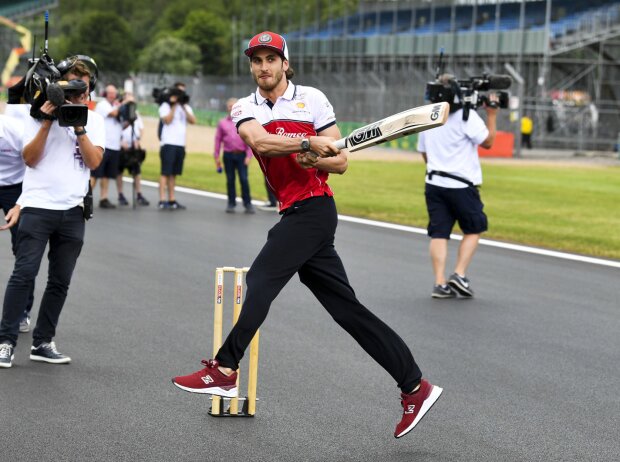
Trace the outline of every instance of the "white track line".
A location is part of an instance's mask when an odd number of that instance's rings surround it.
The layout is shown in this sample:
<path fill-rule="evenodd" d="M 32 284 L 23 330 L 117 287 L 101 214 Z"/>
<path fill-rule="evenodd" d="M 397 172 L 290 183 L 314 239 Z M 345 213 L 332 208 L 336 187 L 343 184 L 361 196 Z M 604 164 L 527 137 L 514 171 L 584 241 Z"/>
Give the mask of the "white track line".
<path fill-rule="evenodd" d="M 480 239 L 480 244 L 488 246 L 521 252 L 540 255 L 567 260 L 575 261 L 609 267 L 620 268 L 620 261 L 615 261 L 549 250 L 485 239 Z M 409 233 L 427 235 L 426 229 L 419 228 L 347 216 L 339 215 L 339 220 L 354 223 L 381 228 L 401 231 Z M 175 190 L 181 192 L 198 196 L 227 200 L 227 195 L 203 191 L 177 186 Z M 158 187 L 157 183 L 143 180 L 142 184 L 147 186 Z M 451 239 L 458 240 L 462 240 L 462 236 L 451 233 Z M 131 179 L 125 179 L 125 181 L 131 182 Z"/>

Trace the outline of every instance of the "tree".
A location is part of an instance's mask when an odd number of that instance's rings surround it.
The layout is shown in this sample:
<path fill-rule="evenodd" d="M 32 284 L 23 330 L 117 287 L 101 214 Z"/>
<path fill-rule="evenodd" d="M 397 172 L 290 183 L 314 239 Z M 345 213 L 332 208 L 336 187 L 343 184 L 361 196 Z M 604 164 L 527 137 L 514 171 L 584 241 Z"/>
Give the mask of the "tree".
<path fill-rule="evenodd" d="M 92 12 L 78 19 L 77 26 L 67 40 L 62 42 L 62 48 L 66 47 L 67 54 L 85 54 L 93 58 L 97 62 L 99 69 L 105 72 L 114 72 L 125 73 L 133 68 L 134 51 L 132 34 L 128 22 L 112 12 Z"/>
<path fill-rule="evenodd" d="M 195 74 L 200 68 L 200 49 L 196 45 L 188 43 L 179 38 L 173 37 L 163 37 L 154 42 L 143 50 L 138 59 L 138 70 L 146 72 L 185 75 Z"/>
<path fill-rule="evenodd" d="M 210 11 L 202 10 L 197 10 L 188 15 L 183 27 L 178 31 L 177 36 L 188 42 L 196 45 L 200 48 L 202 69 L 205 74 L 212 75 L 225 75 L 231 73 L 231 40 L 230 21 L 222 21 L 222 17 Z"/>

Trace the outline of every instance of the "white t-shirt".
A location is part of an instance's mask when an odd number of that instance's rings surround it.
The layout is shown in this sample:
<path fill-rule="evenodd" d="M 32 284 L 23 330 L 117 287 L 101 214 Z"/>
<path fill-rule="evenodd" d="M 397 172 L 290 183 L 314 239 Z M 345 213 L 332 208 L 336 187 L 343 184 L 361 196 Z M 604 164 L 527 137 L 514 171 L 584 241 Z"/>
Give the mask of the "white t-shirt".
<path fill-rule="evenodd" d="M 442 171 L 466 179 L 476 185 L 482 184 L 482 175 L 477 148 L 488 136 L 489 132 L 483 120 L 475 111 L 470 110 L 468 121 L 462 121 L 462 108 L 449 115 L 447 122 L 442 126 L 427 131 L 421 132 L 418 138 L 418 151 L 427 153 L 427 171 Z M 430 181 L 427 175 L 426 182 L 438 186 L 448 188 L 466 188 L 466 184 L 457 180 L 434 175 Z"/>
<path fill-rule="evenodd" d="M 186 142 L 186 135 L 187 117 L 183 108 L 177 103 L 172 121 L 169 124 L 163 123 L 161 138 L 161 144 L 166 145 L 185 146 Z M 171 106 L 165 102 L 159 107 L 159 115 L 160 119 L 165 117 L 171 112 Z M 193 112 L 190 106 L 186 104 L 184 106 L 192 116 Z"/>
<path fill-rule="evenodd" d="M 26 166 L 23 160 L 22 155 L 23 143 L 22 145 L 23 129 L 23 124 L 20 120 L 4 115 L 0 115 L 0 186 L 8 186 L 17 184 L 22 182 L 24 177 Z"/>
<path fill-rule="evenodd" d="M 133 124 L 133 133 L 132 130 L 132 126 L 130 125 L 123 130 L 121 140 L 123 145 L 129 148 L 134 140 L 139 142 L 144 125 L 142 120 L 139 114 Z"/>
<path fill-rule="evenodd" d="M 41 159 L 35 167 L 26 167 L 26 171 L 23 184 L 22 194 L 17 202 L 22 208 L 31 207 L 55 210 L 68 210 L 80 204 L 87 192 L 90 175 L 90 170 L 83 161 L 77 142 L 73 127 L 61 127 L 54 120 L 49 132 Z M 105 131 L 103 118 L 93 111 L 89 111 L 87 124 L 85 128 L 88 136 L 93 145 L 105 148 Z M 24 146 L 31 142 L 38 132 L 42 121 L 32 118 L 25 124 L 23 142 Z"/>
<path fill-rule="evenodd" d="M 117 108 L 112 105 L 107 99 L 98 102 L 95 109 L 96 113 L 101 115 L 104 119 L 105 123 L 105 148 L 113 150 L 120 150 L 122 127 L 122 125 L 116 117 L 108 115 Z"/>
<path fill-rule="evenodd" d="M 30 104 L 6 104 L 4 114 L 15 119 L 21 120 L 22 124 L 25 120 L 30 118 L 30 108 L 31 108 Z"/>

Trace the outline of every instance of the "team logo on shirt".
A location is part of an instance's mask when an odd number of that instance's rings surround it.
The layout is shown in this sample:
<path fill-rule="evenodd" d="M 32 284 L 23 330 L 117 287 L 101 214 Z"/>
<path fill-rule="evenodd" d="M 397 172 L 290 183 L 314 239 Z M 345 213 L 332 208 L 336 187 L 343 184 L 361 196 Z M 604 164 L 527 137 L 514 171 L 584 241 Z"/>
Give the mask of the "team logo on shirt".
<path fill-rule="evenodd" d="M 283 127 L 277 127 L 275 131 L 275 134 L 286 137 L 292 138 L 303 137 L 308 136 L 308 134 L 304 132 L 300 133 L 287 133 Z"/>
<path fill-rule="evenodd" d="M 296 104 L 297 107 L 301 109 L 303 109 L 305 106 L 306 105 L 302 102 L 300 102 Z"/>

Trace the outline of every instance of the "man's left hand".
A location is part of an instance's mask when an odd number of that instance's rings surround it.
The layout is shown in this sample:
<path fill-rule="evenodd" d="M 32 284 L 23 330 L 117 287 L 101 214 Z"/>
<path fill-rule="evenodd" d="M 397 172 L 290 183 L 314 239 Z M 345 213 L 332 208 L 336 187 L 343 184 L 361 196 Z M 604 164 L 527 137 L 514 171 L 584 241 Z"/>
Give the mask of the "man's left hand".
<path fill-rule="evenodd" d="M 307 152 L 305 153 L 298 153 L 296 159 L 299 165 L 304 169 L 315 168 L 319 158 L 317 154 L 313 152 Z"/>
<path fill-rule="evenodd" d="M 15 205 L 12 209 L 10 209 L 5 217 L 7 224 L 2 226 L 0 226 L 0 231 L 9 229 L 10 228 L 14 226 L 19 220 L 19 219 L 21 208 L 19 205 Z"/>

